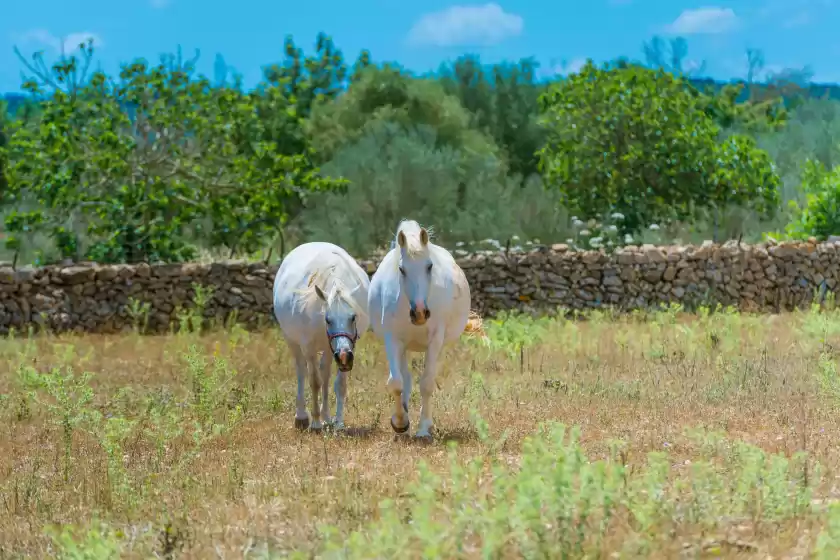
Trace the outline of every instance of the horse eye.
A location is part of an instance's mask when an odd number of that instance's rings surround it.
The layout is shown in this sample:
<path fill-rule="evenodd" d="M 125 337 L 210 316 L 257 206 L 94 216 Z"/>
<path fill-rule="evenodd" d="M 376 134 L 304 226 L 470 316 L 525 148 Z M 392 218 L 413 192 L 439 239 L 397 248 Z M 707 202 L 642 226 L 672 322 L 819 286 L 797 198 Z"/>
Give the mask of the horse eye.
<path fill-rule="evenodd" d="M 432 269 L 433 265 L 431 262 L 427 267 L 427 272 L 430 273 Z"/>
<path fill-rule="evenodd" d="M 331 325 L 332 323 L 331 319 L 327 318 L 325 320 L 327 325 Z"/>
<path fill-rule="evenodd" d="M 400 273 L 404 276 L 405 276 L 405 272 L 404 268 L 400 266 L 399 269 Z"/>
<path fill-rule="evenodd" d="M 356 315 L 355 314 L 350 317 L 351 322 L 355 322 L 356 320 Z"/>

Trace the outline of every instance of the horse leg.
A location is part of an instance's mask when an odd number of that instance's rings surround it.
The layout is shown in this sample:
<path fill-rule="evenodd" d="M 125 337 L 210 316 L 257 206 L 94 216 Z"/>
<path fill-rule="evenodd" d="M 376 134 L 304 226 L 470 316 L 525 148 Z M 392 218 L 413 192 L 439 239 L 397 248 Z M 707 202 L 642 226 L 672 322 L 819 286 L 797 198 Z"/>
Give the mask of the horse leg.
<path fill-rule="evenodd" d="M 412 372 L 408 364 L 407 352 L 403 350 L 400 360 L 400 371 L 403 381 L 402 404 L 403 409 L 407 414 L 410 401 L 410 397 L 412 392 L 413 378 Z"/>
<path fill-rule="evenodd" d="M 410 423 L 408 416 L 407 404 L 403 401 L 404 379 L 400 367 L 405 355 L 405 348 L 403 343 L 395 339 L 390 333 L 385 336 L 385 344 L 386 354 L 389 366 L 389 377 L 386 385 L 393 398 L 393 413 L 391 419 L 391 426 L 396 433 L 404 433 L 409 429 Z"/>
<path fill-rule="evenodd" d="M 323 426 L 321 419 L 321 409 L 319 405 L 319 398 L 322 385 L 319 365 L 317 355 L 313 353 L 309 358 L 310 376 L 310 387 L 312 394 L 312 398 L 311 413 L 312 421 L 310 426 L 312 430 L 321 430 Z"/>
<path fill-rule="evenodd" d="M 332 357 L 329 352 L 324 352 L 321 357 L 319 370 L 320 374 L 321 386 L 322 393 L 321 414 L 322 420 L 327 424 L 331 424 L 332 420 L 330 414 L 329 389 L 329 383 L 331 375 Z"/>
<path fill-rule="evenodd" d="M 307 373 L 308 364 L 299 345 L 289 341 L 288 344 L 294 358 L 297 377 L 296 411 L 294 424 L 296 429 L 304 429 L 308 428 L 310 420 L 306 409 L 304 384 Z"/>
<path fill-rule="evenodd" d="M 437 363 L 443 347 L 444 339 L 444 329 L 440 329 L 439 331 L 433 334 L 429 342 L 425 355 L 425 361 L 424 370 L 420 378 L 419 387 L 421 395 L 421 401 L 420 420 L 416 437 L 421 438 L 430 438 L 433 425 L 432 412 L 432 398 L 436 385 Z"/>
<path fill-rule="evenodd" d="M 337 371 L 334 386 L 334 390 L 336 394 L 337 405 L 336 409 L 336 413 L 334 421 L 334 427 L 339 430 L 344 429 L 344 409 L 347 392 L 347 380 L 345 372 Z"/>

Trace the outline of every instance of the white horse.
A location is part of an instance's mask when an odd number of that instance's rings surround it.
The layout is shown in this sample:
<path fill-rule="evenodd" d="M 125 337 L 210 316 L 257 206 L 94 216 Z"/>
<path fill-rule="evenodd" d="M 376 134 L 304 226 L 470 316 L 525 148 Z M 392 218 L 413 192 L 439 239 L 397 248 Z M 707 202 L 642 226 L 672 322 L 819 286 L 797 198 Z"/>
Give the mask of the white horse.
<path fill-rule="evenodd" d="M 368 275 L 345 250 L 331 243 L 314 242 L 301 245 L 292 250 L 283 261 L 276 274 L 273 291 L 274 313 L 294 358 L 297 375 L 297 389 L 295 427 L 303 430 L 310 426 L 305 404 L 304 383 L 308 370 L 310 387 L 312 392 L 311 426 L 312 430 L 320 430 L 324 422 L 340 429 L 344 427 L 344 408 L 347 391 L 347 377 L 353 366 L 355 342 L 369 329 L 369 317 L 367 311 L 367 299 L 370 283 Z M 335 419 L 330 418 L 329 394 L 332 360 L 336 361 L 338 370 L 334 387 L 337 402 Z M 319 409 L 319 390 L 322 401 Z"/>
<path fill-rule="evenodd" d="M 438 359 L 445 344 L 457 341 L 468 323 L 471 303 L 470 289 L 464 273 L 447 250 L 430 242 L 428 231 L 413 220 L 404 220 L 398 226 L 396 240 L 371 279 L 368 302 L 372 330 L 384 339 L 390 372 L 387 387 L 393 398 L 393 413 L 390 424 L 396 433 L 405 433 L 409 428 L 408 405 L 412 387 L 412 378 L 407 359 L 406 352 L 425 352 L 425 367 L 418 384 L 422 398 L 417 438 L 430 438 L 433 425 L 431 399 L 435 388 Z"/>

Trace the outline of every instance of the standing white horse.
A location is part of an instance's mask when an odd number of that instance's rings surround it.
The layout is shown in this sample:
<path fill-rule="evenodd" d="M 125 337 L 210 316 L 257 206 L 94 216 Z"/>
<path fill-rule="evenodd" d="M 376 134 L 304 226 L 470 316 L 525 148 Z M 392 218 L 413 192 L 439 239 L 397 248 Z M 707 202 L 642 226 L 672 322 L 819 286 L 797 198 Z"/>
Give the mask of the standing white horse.
<path fill-rule="evenodd" d="M 330 425 L 329 384 L 333 359 L 338 365 L 334 388 L 337 402 L 334 426 L 339 429 L 344 427 L 344 408 L 347 391 L 347 375 L 353 368 L 355 342 L 368 330 L 367 296 L 370 284 L 368 275 L 345 250 L 331 243 L 313 242 L 301 245 L 292 250 L 283 261 L 275 277 L 273 292 L 274 313 L 294 358 L 297 375 L 297 389 L 295 427 L 303 430 L 311 425 L 305 404 L 304 382 L 308 372 L 312 395 L 311 428 L 316 431 L 323 427 L 322 421 Z M 319 409 L 319 390 L 322 401 Z"/>
<path fill-rule="evenodd" d="M 438 359 L 445 344 L 457 341 L 468 323 L 471 303 L 470 289 L 464 273 L 447 250 L 430 242 L 428 231 L 413 220 L 404 220 L 398 226 L 396 240 L 371 279 L 368 302 L 372 330 L 384 339 L 390 372 L 387 387 L 393 398 L 393 413 L 390 424 L 396 433 L 405 433 L 409 428 L 408 405 L 412 387 L 412 378 L 407 359 L 406 352 L 425 352 L 425 367 L 419 382 L 421 397 L 420 421 L 415 437 L 430 438 L 433 425 L 431 399 L 435 388 Z"/>

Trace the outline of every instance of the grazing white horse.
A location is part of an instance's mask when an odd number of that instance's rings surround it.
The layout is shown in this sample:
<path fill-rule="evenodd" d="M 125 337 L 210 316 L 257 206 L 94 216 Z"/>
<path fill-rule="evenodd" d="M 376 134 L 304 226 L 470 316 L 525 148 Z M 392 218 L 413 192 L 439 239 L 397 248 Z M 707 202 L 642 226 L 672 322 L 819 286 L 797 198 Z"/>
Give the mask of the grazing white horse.
<path fill-rule="evenodd" d="M 368 302 L 372 331 L 384 339 L 389 369 L 387 387 L 393 398 L 393 413 L 390 424 L 396 433 L 405 433 L 409 428 L 408 405 L 412 387 L 412 378 L 407 359 L 407 352 L 425 352 L 425 367 L 419 382 L 421 397 L 420 419 L 416 438 L 430 438 L 433 425 L 431 399 L 435 388 L 438 359 L 445 344 L 457 341 L 468 323 L 471 303 L 470 289 L 464 273 L 447 250 L 430 242 L 428 231 L 413 220 L 404 220 L 398 226 L 396 240 L 371 279 Z"/>
<path fill-rule="evenodd" d="M 312 393 L 311 426 L 312 430 L 320 430 L 324 422 L 340 429 L 344 427 L 344 408 L 347 391 L 347 376 L 353 367 L 355 343 L 369 328 L 367 299 L 370 282 L 368 275 L 344 249 L 331 243 L 313 242 L 298 246 L 287 255 L 278 270 L 274 281 L 273 298 L 274 313 L 294 358 L 297 375 L 297 389 L 295 427 L 299 429 L 311 427 L 305 404 L 304 382 L 308 373 Z M 337 402 L 335 419 L 330 419 L 329 384 L 333 359 L 338 367 L 334 388 Z M 319 391 L 322 399 L 319 409 Z"/>

